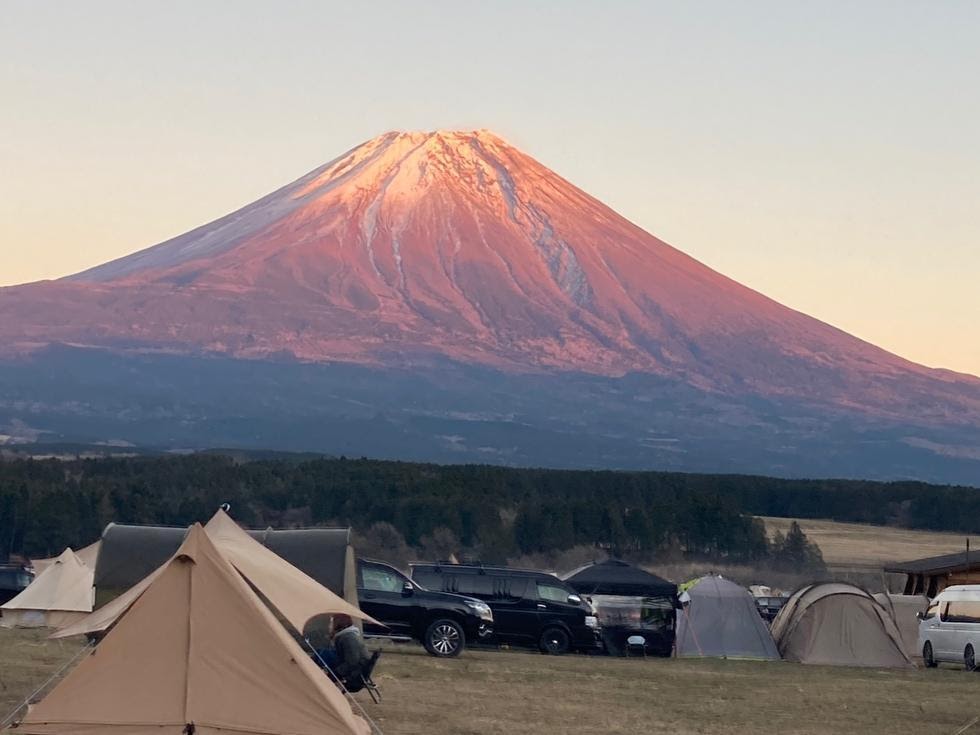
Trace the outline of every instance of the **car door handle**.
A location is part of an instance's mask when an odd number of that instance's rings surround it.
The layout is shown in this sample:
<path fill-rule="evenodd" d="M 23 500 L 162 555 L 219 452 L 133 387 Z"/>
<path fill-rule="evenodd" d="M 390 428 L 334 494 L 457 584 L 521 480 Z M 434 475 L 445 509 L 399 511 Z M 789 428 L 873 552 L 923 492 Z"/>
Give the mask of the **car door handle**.
<path fill-rule="evenodd" d="M 546 605 L 541 603 L 537 603 L 537 608 L 542 610 L 547 609 L 547 606 Z"/>

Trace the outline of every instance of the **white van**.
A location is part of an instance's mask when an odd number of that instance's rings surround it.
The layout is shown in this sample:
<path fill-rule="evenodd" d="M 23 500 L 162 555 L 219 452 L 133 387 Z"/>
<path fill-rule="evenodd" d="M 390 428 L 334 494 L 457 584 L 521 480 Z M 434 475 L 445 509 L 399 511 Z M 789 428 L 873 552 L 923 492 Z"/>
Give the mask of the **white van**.
<path fill-rule="evenodd" d="M 934 598 L 925 613 L 920 614 L 918 642 L 925 666 L 932 668 L 943 662 L 963 663 L 968 671 L 977 671 L 977 656 L 980 651 L 980 585 L 958 585 L 947 588 Z"/>

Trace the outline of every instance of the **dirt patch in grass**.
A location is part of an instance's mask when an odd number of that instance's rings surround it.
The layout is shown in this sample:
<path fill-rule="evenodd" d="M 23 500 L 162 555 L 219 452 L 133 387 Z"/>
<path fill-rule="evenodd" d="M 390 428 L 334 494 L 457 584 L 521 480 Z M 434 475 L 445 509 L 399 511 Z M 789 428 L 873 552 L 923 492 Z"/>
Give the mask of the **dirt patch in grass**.
<path fill-rule="evenodd" d="M 980 713 L 976 697 L 980 676 L 953 669 L 897 671 L 811 667 L 788 663 L 705 660 L 621 659 L 579 656 L 553 657 L 514 651 L 467 650 L 459 659 L 438 660 L 412 645 L 385 645 L 375 676 L 385 698 L 381 705 L 372 705 L 365 692 L 356 696 L 387 735 L 512 735 L 519 732 L 609 734 L 643 733 L 726 735 L 761 731 L 824 735 L 852 732 L 873 735 L 907 732 L 953 733 Z M 51 642 L 34 632 L 0 630 L 0 712 L 5 713 L 78 651 L 79 641 Z"/>

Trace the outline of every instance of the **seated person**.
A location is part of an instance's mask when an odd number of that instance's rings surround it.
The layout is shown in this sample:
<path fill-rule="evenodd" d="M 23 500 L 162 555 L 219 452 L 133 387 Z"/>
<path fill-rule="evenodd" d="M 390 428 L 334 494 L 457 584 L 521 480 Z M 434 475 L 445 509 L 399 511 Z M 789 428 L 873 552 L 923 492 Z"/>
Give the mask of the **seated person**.
<path fill-rule="evenodd" d="M 340 614 L 334 617 L 333 648 L 333 661 L 328 663 L 336 677 L 346 684 L 348 680 L 359 675 L 371 658 L 364 641 L 361 632 L 353 623 L 352 619 L 347 614 Z"/>

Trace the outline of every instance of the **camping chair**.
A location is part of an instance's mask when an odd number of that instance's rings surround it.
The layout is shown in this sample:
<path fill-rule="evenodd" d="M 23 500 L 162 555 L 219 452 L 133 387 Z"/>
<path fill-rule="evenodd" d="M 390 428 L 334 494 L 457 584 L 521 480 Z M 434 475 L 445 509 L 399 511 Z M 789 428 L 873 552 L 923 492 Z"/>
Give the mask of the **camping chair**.
<path fill-rule="evenodd" d="M 641 635 L 637 634 L 633 634 L 628 636 L 625 649 L 627 657 L 631 655 L 639 655 L 645 658 L 646 656 L 646 639 Z"/>
<path fill-rule="evenodd" d="M 373 671 L 381 654 L 381 650 L 376 650 L 369 660 L 357 671 L 346 678 L 342 683 L 344 687 L 348 692 L 353 693 L 366 689 L 375 704 L 380 704 L 382 697 L 378 687 L 372 678 Z"/>

